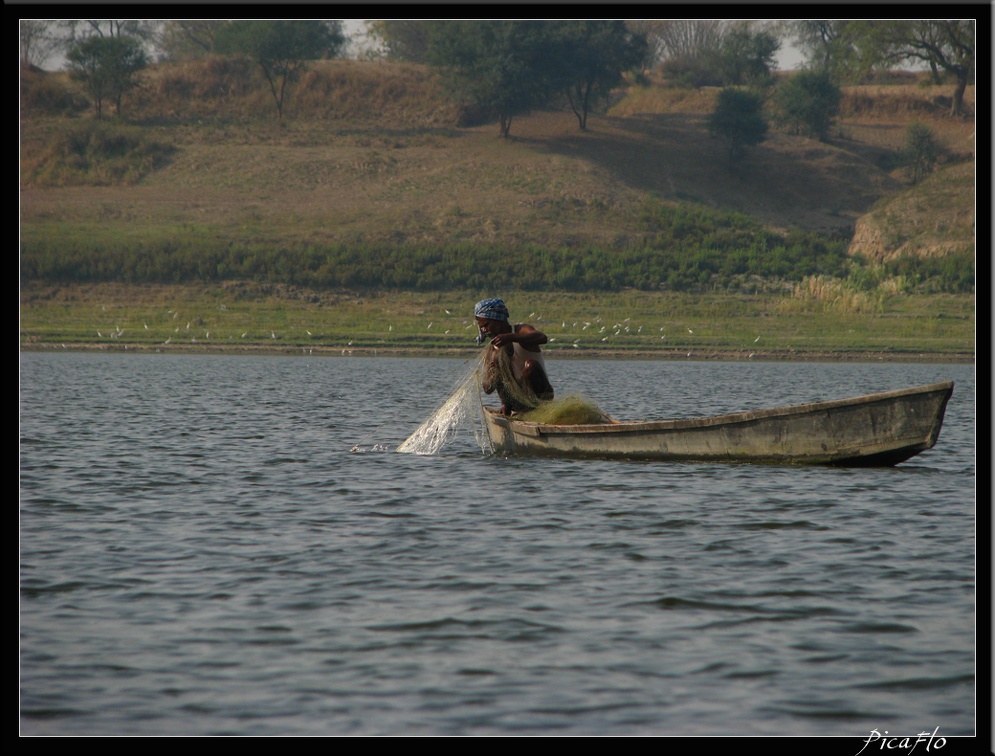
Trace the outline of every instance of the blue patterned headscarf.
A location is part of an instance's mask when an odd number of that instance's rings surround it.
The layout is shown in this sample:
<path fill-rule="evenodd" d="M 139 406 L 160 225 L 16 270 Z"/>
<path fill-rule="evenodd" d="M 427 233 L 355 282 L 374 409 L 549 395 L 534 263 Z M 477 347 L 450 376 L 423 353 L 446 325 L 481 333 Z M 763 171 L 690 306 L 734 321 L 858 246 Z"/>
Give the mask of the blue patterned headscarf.
<path fill-rule="evenodd" d="M 497 298 L 483 300 L 477 303 L 474 309 L 474 317 L 508 322 L 510 316 L 508 309 L 503 301 Z"/>

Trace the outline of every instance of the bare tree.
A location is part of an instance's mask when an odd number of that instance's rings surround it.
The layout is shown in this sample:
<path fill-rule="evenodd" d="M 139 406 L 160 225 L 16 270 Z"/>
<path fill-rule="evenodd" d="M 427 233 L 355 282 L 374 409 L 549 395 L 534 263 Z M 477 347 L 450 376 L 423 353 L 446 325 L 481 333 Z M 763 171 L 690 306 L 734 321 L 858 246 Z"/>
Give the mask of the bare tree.
<path fill-rule="evenodd" d="M 19 57 L 22 68 L 35 67 L 42 67 L 61 45 L 62 41 L 57 32 L 54 21 L 48 20 L 34 20 L 20 19 L 19 24 Z"/>
<path fill-rule="evenodd" d="M 721 20 L 695 20 L 660 20 L 640 21 L 636 28 L 645 35 L 652 55 L 652 60 L 656 63 L 674 59 L 688 61 L 700 58 L 717 50 L 728 27 L 728 22 Z"/>

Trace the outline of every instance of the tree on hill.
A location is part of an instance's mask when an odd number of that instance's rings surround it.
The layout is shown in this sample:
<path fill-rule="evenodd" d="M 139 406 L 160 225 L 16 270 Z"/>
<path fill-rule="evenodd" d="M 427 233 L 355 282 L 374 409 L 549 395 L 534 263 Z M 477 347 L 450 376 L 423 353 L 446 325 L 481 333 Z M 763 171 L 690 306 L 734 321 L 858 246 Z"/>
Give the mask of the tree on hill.
<path fill-rule="evenodd" d="M 927 64 L 938 82 L 941 71 L 955 78 L 955 87 L 951 102 L 951 115 L 964 114 L 963 98 L 967 85 L 974 80 L 976 61 L 975 20 L 959 20 L 868 21 L 864 20 L 809 20 L 795 23 L 795 42 L 807 53 L 809 66 L 813 69 L 828 72 L 837 82 L 856 81 L 874 69 L 910 63 Z"/>
<path fill-rule="evenodd" d="M 425 20 L 395 19 L 393 20 L 372 20 L 367 22 L 367 29 L 370 36 L 378 41 L 386 57 L 391 60 L 416 63 L 429 63 L 430 45 L 432 25 L 443 22 Z"/>
<path fill-rule="evenodd" d="M 172 61 L 205 57 L 217 53 L 217 39 L 219 32 L 230 22 L 222 20 L 167 20 L 163 24 L 157 39 L 157 46 L 164 59 Z"/>
<path fill-rule="evenodd" d="M 762 29 L 755 29 L 748 23 L 734 25 L 723 37 L 715 56 L 715 66 L 725 86 L 736 86 L 745 85 L 765 87 L 772 83 L 772 72 L 781 42 L 771 33 Z"/>
<path fill-rule="evenodd" d="M 793 75 L 777 87 L 773 95 L 773 103 L 782 123 L 796 133 L 803 134 L 825 141 L 828 137 L 833 118 L 837 115 L 842 97 L 842 91 L 834 85 L 828 73 L 813 71 L 803 71 Z"/>
<path fill-rule="evenodd" d="M 754 22 L 693 19 L 689 20 L 660 20 L 632 22 L 632 26 L 645 34 L 654 60 L 659 62 L 662 71 L 671 79 L 686 86 L 765 86 L 770 85 L 776 54 L 781 44 L 779 33 L 773 25 Z"/>
<path fill-rule="evenodd" d="M 708 121 L 709 130 L 726 141 L 729 149 L 728 155 L 730 164 L 743 157 L 747 146 L 757 144 L 765 140 L 768 126 L 763 114 L 763 100 L 759 95 L 746 90 L 734 88 L 724 88 L 719 92 L 716 107 Z"/>
<path fill-rule="evenodd" d="M 500 134 L 504 139 L 509 136 L 513 118 L 545 103 L 558 84 L 557 73 L 561 68 L 557 59 L 557 46 L 551 35 L 551 24 L 541 21 L 503 21 L 449 21 L 433 23 L 430 28 L 429 61 L 443 71 L 443 78 L 452 96 L 463 105 L 495 113 L 500 120 Z"/>
<path fill-rule="evenodd" d="M 346 41 L 339 21 L 310 21 L 306 20 L 272 21 L 239 20 L 230 22 L 218 31 L 216 42 L 219 51 L 228 54 L 245 56 L 258 64 L 268 83 L 277 108 L 278 120 L 282 120 L 288 84 L 298 80 L 312 60 L 333 56 L 342 48 Z"/>
<path fill-rule="evenodd" d="M 963 98 L 967 85 L 974 79 L 976 60 L 976 24 L 973 19 L 963 20 L 864 21 L 853 22 L 862 39 L 866 40 L 869 52 L 876 63 L 890 65 L 905 62 L 918 62 L 927 64 L 937 78 L 941 70 L 953 76 L 956 82 L 951 107 L 951 115 L 961 115 L 965 112 Z"/>
<path fill-rule="evenodd" d="M 560 75 L 572 109 L 582 131 L 586 130 L 588 113 L 595 101 L 607 95 L 610 90 L 621 83 L 623 73 L 640 63 L 646 52 L 646 38 L 629 31 L 623 21 L 584 20 L 580 21 L 552 22 L 552 32 L 559 45 Z"/>
<path fill-rule="evenodd" d="M 120 114 L 123 95 L 137 85 L 136 74 L 147 66 L 147 62 L 142 45 L 136 38 L 127 36 L 89 36 L 73 44 L 67 52 L 67 61 L 71 76 L 83 82 L 94 103 L 97 118 L 102 116 L 104 99 L 112 99 L 116 105 L 116 114 Z"/>
<path fill-rule="evenodd" d="M 827 74 L 835 83 L 856 82 L 867 72 L 866 57 L 858 47 L 859 40 L 850 20 L 808 19 L 791 23 L 794 43 L 806 57 L 806 69 Z"/>

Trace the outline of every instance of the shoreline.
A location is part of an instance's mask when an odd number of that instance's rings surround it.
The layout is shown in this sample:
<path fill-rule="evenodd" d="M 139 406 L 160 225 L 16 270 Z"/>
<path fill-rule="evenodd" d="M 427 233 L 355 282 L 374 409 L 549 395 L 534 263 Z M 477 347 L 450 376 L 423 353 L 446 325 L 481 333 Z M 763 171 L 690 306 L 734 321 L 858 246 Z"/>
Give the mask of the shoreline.
<path fill-rule="evenodd" d="M 552 359 L 695 361 L 782 362 L 875 362 L 941 364 L 976 364 L 976 353 L 900 353 L 888 351 L 830 350 L 759 350 L 697 349 L 687 352 L 678 349 L 660 350 L 565 349 L 565 348 L 544 349 L 544 353 Z M 41 344 L 19 344 L 19 352 L 101 352 L 127 354 L 176 354 L 349 357 L 397 357 L 470 359 L 479 353 L 479 347 L 456 348 L 350 347 L 325 346 L 311 347 L 278 347 L 258 345 L 114 345 L 87 343 Z"/>

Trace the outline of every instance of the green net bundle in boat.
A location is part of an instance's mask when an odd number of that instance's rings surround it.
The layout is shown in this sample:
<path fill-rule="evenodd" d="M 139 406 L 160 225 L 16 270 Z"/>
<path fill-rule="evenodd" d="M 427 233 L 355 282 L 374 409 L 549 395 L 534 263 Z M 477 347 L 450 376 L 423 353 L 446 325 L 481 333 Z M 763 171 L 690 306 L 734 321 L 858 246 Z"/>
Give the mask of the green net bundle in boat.
<path fill-rule="evenodd" d="M 571 425 L 605 423 L 611 422 L 610 418 L 601 411 L 596 404 L 579 395 L 569 395 L 562 398 L 540 403 L 537 407 L 527 412 L 517 415 L 515 419 L 532 422 L 555 425 Z"/>

